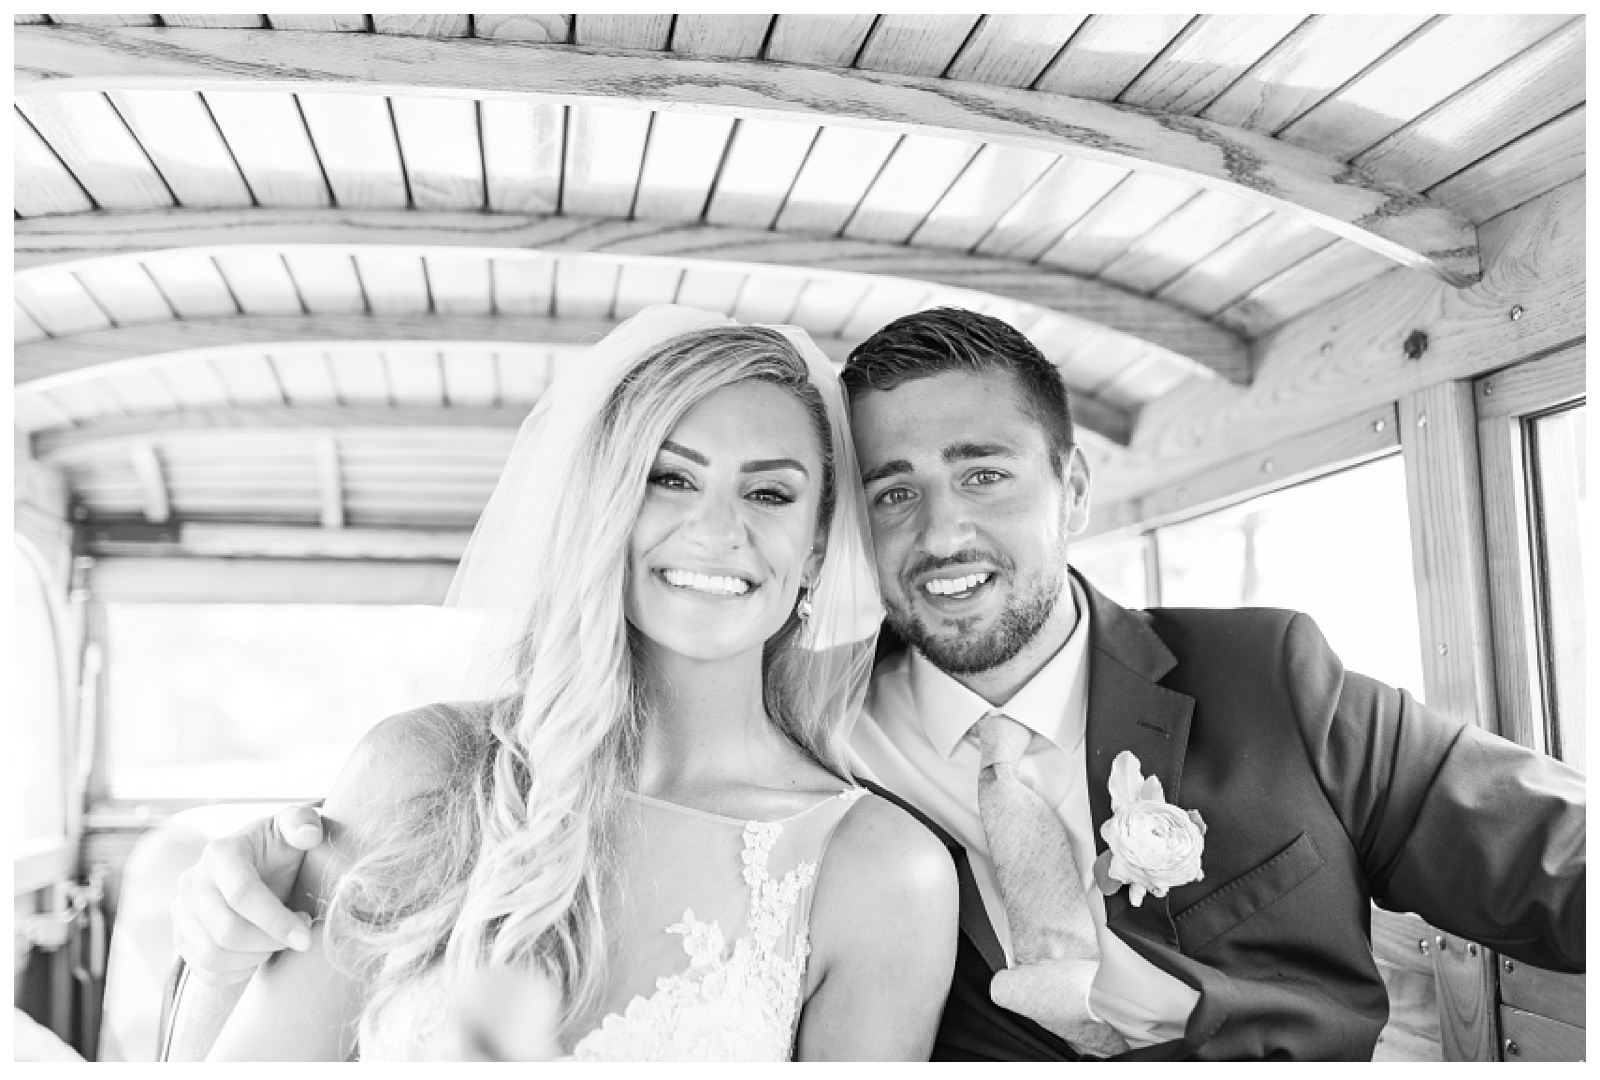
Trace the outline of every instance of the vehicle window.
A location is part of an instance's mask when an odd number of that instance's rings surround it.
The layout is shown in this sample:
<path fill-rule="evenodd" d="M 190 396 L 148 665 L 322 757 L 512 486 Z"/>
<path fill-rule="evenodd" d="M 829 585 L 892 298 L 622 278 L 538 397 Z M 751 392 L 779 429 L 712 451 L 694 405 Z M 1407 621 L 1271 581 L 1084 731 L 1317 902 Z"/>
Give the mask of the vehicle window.
<path fill-rule="evenodd" d="M 67 832 L 66 767 L 64 762 L 66 713 L 61 628 L 37 557 L 23 539 L 17 537 L 14 550 L 13 692 L 11 769 L 13 848 L 17 855 L 42 843 L 60 841 Z"/>
<path fill-rule="evenodd" d="M 1150 540 L 1142 535 L 1106 543 L 1089 540 L 1071 546 L 1068 557 L 1071 564 L 1096 588 L 1118 604 L 1130 608 L 1143 608 L 1151 605 L 1147 584 L 1146 554 Z"/>
<path fill-rule="evenodd" d="M 429 606 L 106 603 L 107 795 L 130 799 L 307 798 L 324 796 L 349 752 L 368 728 L 387 716 L 442 698 L 454 673 L 443 659 L 454 612 Z"/>
<path fill-rule="evenodd" d="M 1421 701 L 1424 697 L 1419 634 L 1403 460 L 1397 454 L 1274 492 L 1193 520 L 1155 530 L 1162 606 L 1270 606 L 1304 611 L 1312 616 L 1347 668 L 1408 690 Z"/>
<path fill-rule="evenodd" d="M 1579 405 L 1526 420 L 1532 509 L 1539 618 L 1538 636 L 1545 695 L 1546 745 L 1550 753 L 1579 769 L 1585 769 L 1584 719 L 1586 715 L 1584 564 L 1586 484 L 1586 407 Z"/>

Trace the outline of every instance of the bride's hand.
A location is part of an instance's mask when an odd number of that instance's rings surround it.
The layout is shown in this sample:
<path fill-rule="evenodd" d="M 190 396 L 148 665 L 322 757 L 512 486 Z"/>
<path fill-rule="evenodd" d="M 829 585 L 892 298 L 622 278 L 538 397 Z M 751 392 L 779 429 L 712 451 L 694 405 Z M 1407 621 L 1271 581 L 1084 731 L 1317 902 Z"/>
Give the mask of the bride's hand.
<path fill-rule="evenodd" d="M 284 947 L 302 951 L 309 946 L 309 919 L 285 907 L 307 852 L 323 841 L 322 819 L 312 806 L 286 808 L 273 818 L 258 819 L 226 837 L 208 842 L 198 863 L 179 877 L 179 891 L 171 909 L 175 947 L 199 980 L 215 987 L 248 979 L 256 968 Z"/>

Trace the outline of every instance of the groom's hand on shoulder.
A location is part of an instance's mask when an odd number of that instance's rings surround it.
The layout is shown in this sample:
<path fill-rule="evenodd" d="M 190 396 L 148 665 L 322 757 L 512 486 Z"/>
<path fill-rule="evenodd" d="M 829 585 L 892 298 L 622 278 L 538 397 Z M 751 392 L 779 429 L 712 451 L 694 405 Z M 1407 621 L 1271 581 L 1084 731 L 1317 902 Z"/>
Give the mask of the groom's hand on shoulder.
<path fill-rule="evenodd" d="M 199 980 L 212 986 L 228 985 L 248 978 L 262 963 L 286 947 L 302 951 L 310 945 L 309 918 L 286 907 L 307 851 L 318 846 L 325 838 L 321 817 L 311 805 L 286 808 L 274 817 L 258 819 L 229 835 L 207 843 L 198 862 L 179 877 L 178 893 L 171 910 L 175 947 Z"/>

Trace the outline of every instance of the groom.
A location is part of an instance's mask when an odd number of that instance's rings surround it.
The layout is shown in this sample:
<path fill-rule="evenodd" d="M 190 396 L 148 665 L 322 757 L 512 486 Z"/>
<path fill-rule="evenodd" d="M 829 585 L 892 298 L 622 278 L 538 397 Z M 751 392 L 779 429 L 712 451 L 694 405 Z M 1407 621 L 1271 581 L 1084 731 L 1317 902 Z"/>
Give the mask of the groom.
<path fill-rule="evenodd" d="M 860 345 L 844 370 L 889 626 L 864 716 L 850 737 L 858 771 L 930 825 L 951 847 L 962 889 L 956 974 L 934 1052 L 935 1058 L 1069 1060 L 1085 1057 L 1370 1059 L 1388 1004 L 1368 943 L 1370 904 L 1416 912 L 1442 929 L 1541 967 L 1584 970 L 1584 778 L 1562 764 L 1431 712 L 1403 693 L 1345 670 L 1308 617 L 1278 610 L 1121 609 L 1067 566 L 1068 538 L 1087 523 L 1090 482 L 1059 375 L 1032 344 L 1006 323 L 970 312 L 942 308 L 898 319 Z M 183 953 L 210 982 L 241 978 L 303 928 L 282 905 L 305 848 L 321 840 L 313 811 L 301 809 L 211 844 L 174 909 Z"/>

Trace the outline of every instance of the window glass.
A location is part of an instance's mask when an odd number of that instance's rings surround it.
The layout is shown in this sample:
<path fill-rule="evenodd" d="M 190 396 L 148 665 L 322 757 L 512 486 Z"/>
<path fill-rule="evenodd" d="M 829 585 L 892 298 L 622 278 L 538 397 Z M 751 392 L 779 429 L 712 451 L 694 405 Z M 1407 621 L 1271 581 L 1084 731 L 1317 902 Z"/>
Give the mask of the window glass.
<path fill-rule="evenodd" d="M 1106 543 L 1092 540 L 1072 544 L 1069 550 L 1069 561 L 1095 588 L 1120 605 L 1130 608 L 1145 608 L 1151 602 L 1147 594 L 1146 553 L 1149 541 L 1142 535 Z"/>
<path fill-rule="evenodd" d="M 1263 606 L 1300 610 L 1312 616 L 1346 667 L 1424 697 L 1403 460 L 1398 454 L 1290 487 L 1196 519 L 1156 531 L 1162 605 L 1214 607 Z"/>
<path fill-rule="evenodd" d="M 441 698 L 454 672 L 444 658 L 454 612 L 428 606 L 107 603 L 107 772 L 111 796 L 125 798 L 305 798 L 325 795 L 347 755 L 368 727 L 385 717 Z"/>
<path fill-rule="evenodd" d="M 58 841 L 66 835 L 66 780 L 63 756 L 66 723 L 60 631 L 40 567 L 19 538 L 14 549 L 13 674 L 13 714 L 10 756 L 14 853 L 44 841 Z"/>
<path fill-rule="evenodd" d="M 1535 564 L 1539 570 L 1540 651 L 1544 669 L 1547 745 L 1555 756 L 1582 770 L 1585 766 L 1584 718 L 1586 714 L 1584 566 L 1586 483 L 1586 409 L 1581 405 L 1528 421 L 1536 548 Z"/>

